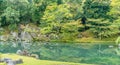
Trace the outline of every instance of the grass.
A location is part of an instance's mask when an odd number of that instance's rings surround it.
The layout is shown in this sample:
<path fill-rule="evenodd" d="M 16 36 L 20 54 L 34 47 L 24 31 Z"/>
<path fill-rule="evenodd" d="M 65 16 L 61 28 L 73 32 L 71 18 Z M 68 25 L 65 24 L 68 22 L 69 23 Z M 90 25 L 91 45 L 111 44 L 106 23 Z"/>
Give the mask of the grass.
<path fill-rule="evenodd" d="M 23 62 L 25 63 L 21 64 L 16 64 L 19 65 L 92 65 L 94 64 L 89 64 L 79 63 L 65 62 L 54 61 L 44 60 L 40 60 L 33 58 L 24 56 L 20 56 L 15 54 L 2 54 L 1 57 L 4 58 L 4 57 L 11 58 L 15 60 L 16 59 L 21 59 L 19 58 L 23 59 Z M 0 63 L 0 65 L 7 65 L 4 63 Z"/>

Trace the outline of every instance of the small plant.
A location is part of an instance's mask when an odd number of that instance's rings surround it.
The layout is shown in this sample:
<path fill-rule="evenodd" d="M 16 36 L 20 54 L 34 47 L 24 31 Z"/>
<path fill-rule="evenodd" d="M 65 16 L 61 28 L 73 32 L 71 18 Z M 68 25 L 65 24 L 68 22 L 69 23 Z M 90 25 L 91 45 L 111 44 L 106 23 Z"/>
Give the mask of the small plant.
<path fill-rule="evenodd" d="M 120 36 L 116 39 L 115 43 L 118 44 L 120 43 Z"/>

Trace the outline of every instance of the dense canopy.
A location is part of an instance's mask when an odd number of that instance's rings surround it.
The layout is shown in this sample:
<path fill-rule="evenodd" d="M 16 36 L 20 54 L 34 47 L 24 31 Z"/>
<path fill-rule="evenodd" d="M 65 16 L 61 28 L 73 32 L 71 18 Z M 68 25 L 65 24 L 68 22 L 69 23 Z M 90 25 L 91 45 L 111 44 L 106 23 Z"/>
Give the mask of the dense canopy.
<path fill-rule="evenodd" d="M 44 38 L 46 39 L 54 40 L 67 41 L 69 40 L 74 41 L 72 40 L 76 41 L 80 40 L 84 38 L 89 38 L 91 41 L 91 37 L 93 39 L 98 39 L 96 38 L 103 40 L 101 39 L 107 38 L 118 37 L 119 34 L 120 24 L 120 2 L 119 0 L 0 0 L 0 28 L 1 28 L 5 29 L 3 30 L 9 32 L 14 31 L 18 31 L 16 32 L 21 33 L 21 31 L 19 31 L 20 25 L 24 25 L 25 26 L 29 24 L 29 25 L 31 24 L 37 26 L 37 28 L 40 28 L 39 33 L 39 34 L 47 36 Z M 3 35 L 4 35 L 1 30 L 0 34 Z M 35 38 L 35 39 L 40 40 L 39 38 Z M 30 33 L 33 30 L 29 30 Z M 56 38 L 53 38 L 54 37 Z"/>

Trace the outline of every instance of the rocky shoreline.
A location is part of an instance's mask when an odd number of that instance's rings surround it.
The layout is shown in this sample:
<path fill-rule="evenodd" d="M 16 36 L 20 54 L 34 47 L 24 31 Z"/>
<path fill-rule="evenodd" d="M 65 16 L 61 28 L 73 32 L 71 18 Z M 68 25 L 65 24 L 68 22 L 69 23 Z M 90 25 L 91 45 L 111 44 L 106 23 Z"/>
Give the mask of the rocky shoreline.
<path fill-rule="evenodd" d="M 25 26 L 22 26 L 20 29 L 20 31 L 9 31 L 9 33 L 5 34 L 4 30 L 5 31 L 6 30 L 2 29 L 0 30 L 3 31 L 3 34 L 0 35 L 0 41 L 23 41 L 27 42 L 38 41 L 49 41 L 51 39 L 56 39 L 59 37 L 55 34 L 42 34 L 39 27 L 37 27 L 29 24 Z"/>

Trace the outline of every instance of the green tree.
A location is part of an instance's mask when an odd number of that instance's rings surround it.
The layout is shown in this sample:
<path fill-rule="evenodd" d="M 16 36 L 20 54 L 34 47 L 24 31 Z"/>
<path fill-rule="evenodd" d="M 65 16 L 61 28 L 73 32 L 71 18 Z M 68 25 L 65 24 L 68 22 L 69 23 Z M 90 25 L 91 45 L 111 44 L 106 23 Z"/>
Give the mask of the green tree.
<path fill-rule="evenodd" d="M 44 30 L 48 31 L 49 29 L 49 32 L 52 31 L 50 32 L 55 31 L 55 28 L 60 28 L 62 25 L 63 24 L 67 22 L 69 22 L 69 21 L 72 17 L 73 16 L 70 11 L 69 8 L 70 8 L 68 4 L 57 5 L 57 3 L 50 3 L 52 4 L 48 5 L 44 13 L 44 16 L 42 18 L 41 27 L 43 27 L 43 31 L 46 31 Z M 45 29 L 50 28 L 47 30 Z M 56 32 L 57 32 L 57 31 L 56 30 Z M 58 33 L 59 33 L 59 32 L 58 31 Z"/>
<path fill-rule="evenodd" d="M 110 4 L 111 8 L 110 12 L 107 13 L 112 16 L 112 17 L 116 19 L 120 17 L 120 11 L 119 13 L 120 9 L 120 1 L 118 0 L 112 0 L 112 3 Z"/>
<path fill-rule="evenodd" d="M 89 18 L 107 18 L 108 17 L 107 12 L 109 12 L 110 8 L 110 5 L 111 1 L 109 0 L 103 0 L 105 1 L 101 0 L 102 1 L 96 0 L 86 0 L 83 7 L 83 15 L 84 15 Z"/>
<path fill-rule="evenodd" d="M 112 26 L 112 22 L 109 22 L 109 20 L 99 19 L 90 19 L 88 24 L 91 24 L 89 26 L 91 31 L 95 36 L 96 38 L 100 38 L 101 39 L 111 37 L 117 34 L 115 33 L 118 33 L 118 28 L 114 26 Z"/>
<path fill-rule="evenodd" d="M 1 16 L 1 25 L 3 26 L 8 25 L 10 30 L 15 30 L 13 29 L 17 28 L 17 23 L 19 23 L 19 15 L 20 17 L 19 11 L 17 11 L 11 8 L 12 7 L 7 7 L 3 14 Z"/>
<path fill-rule="evenodd" d="M 88 19 L 88 25 L 90 24 L 90 27 L 88 26 L 89 27 L 90 31 L 91 29 L 93 33 L 96 37 L 101 39 L 104 38 L 112 36 L 115 34 L 116 34 L 117 30 L 113 28 L 116 28 L 114 27 L 113 27 L 111 21 L 110 23 L 111 19 L 110 17 L 112 16 L 108 15 L 109 10 L 110 12 L 110 7 L 111 1 L 109 0 L 99 0 L 101 1 L 97 0 L 87 0 L 84 2 L 83 11 L 83 16 L 86 16 Z"/>
<path fill-rule="evenodd" d="M 118 0 L 112 0 L 112 2 L 110 6 L 111 6 L 111 9 L 109 13 L 108 11 L 108 15 L 112 16 L 113 24 L 111 24 L 115 27 L 118 27 L 115 29 L 118 29 L 118 32 L 116 33 L 118 36 L 119 39 L 119 35 L 120 25 L 120 11 L 119 13 L 120 9 L 120 1 Z M 118 39 L 117 40 L 118 42 Z"/>

